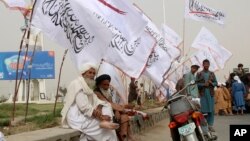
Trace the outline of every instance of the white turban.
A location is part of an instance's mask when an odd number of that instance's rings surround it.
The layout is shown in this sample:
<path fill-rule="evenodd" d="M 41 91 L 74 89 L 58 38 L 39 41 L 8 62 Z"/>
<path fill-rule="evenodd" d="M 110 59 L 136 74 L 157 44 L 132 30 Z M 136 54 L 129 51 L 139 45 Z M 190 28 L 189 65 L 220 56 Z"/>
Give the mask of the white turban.
<path fill-rule="evenodd" d="M 234 81 L 235 79 L 238 83 L 242 83 L 239 77 L 236 75 L 235 77 L 234 75 Z"/>
<path fill-rule="evenodd" d="M 218 82 L 218 86 L 222 86 L 222 83 L 220 82 Z"/>
<path fill-rule="evenodd" d="M 89 70 L 89 69 L 94 68 L 96 70 L 97 70 L 97 66 L 95 64 L 91 63 L 86 63 L 82 65 L 81 65 L 79 69 L 80 74 L 82 74 Z"/>

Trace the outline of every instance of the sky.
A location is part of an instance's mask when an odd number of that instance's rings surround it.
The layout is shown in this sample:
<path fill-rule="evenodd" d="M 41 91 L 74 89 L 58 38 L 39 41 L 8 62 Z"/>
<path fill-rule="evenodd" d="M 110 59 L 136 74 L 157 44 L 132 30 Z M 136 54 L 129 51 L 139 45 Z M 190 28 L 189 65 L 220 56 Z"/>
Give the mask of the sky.
<path fill-rule="evenodd" d="M 234 54 L 226 64 L 224 69 L 216 72 L 217 78 L 221 82 L 225 81 L 225 75 L 227 76 L 238 63 L 243 63 L 245 67 L 250 67 L 250 59 L 249 55 L 250 51 L 250 35 L 249 37 L 250 29 L 249 27 L 250 23 L 250 14 L 249 9 L 250 1 L 248 0 L 208 0 L 198 0 L 202 3 L 212 8 L 220 10 L 226 14 L 225 25 L 223 26 L 210 22 L 200 22 L 189 19 L 184 19 L 184 0 L 130 0 L 140 7 L 151 19 L 159 28 L 164 23 L 177 32 L 184 40 L 184 54 L 191 54 L 196 51 L 190 48 L 193 41 L 203 26 L 212 32 L 218 40 L 220 44 Z M 22 15 L 17 11 L 12 11 L 8 9 L 0 2 L 0 52 L 14 51 L 18 51 L 22 33 L 21 32 L 20 27 L 24 25 L 24 21 Z M 58 74 L 64 49 L 46 37 L 44 37 L 44 50 L 55 50 L 56 71 L 56 78 L 51 80 L 46 80 L 46 85 L 47 93 L 55 93 L 58 80 Z M 64 63 L 61 80 L 61 85 L 66 86 L 74 79 L 77 77 L 77 72 L 69 56 L 68 56 Z M 14 81 L 0 81 L 0 96 L 9 93 L 13 93 L 14 87 Z"/>

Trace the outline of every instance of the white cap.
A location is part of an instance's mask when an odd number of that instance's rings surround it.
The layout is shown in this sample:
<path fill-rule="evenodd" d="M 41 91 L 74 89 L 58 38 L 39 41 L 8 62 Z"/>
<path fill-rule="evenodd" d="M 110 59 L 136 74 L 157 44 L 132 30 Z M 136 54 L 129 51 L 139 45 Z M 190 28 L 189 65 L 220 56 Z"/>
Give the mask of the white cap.
<path fill-rule="evenodd" d="M 199 70 L 200 66 L 201 65 L 194 63 L 190 66 L 193 67 L 194 66 L 198 67 Z"/>
<path fill-rule="evenodd" d="M 237 76 L 234 76 L 234 81 L 235 79 L 238 83 L 242 83 L 239 77 L 240 76 L 235 75 Z"/>

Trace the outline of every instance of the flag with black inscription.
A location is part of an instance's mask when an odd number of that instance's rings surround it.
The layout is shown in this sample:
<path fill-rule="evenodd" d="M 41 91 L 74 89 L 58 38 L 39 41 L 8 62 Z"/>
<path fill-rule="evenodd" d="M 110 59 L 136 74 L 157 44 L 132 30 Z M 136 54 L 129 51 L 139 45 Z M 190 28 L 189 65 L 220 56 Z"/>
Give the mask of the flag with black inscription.
<path fill-rule="evenodd" d="M 218 10 L 216 10 L 205 5 L 196 0 L 185 0 L 185 17 L 188 18 L 198 21 L 209 21 L 214 22 L 220 24 L 224 24 L 224 21 L 225 15 L 222 11 Z"/>
<path fill-rule="evenodd" d="M 148 58 L 156 44 L 155 40 L 149 33 L 144 31 L 143 34 L 139 38 L 132 42 L 128 42 L 122 35 L 118 33 L 114 35 L 110 44 L 104 57 L 104 60 L 115 66 L 125 73 L 126 74 L 131 77 L 138 78 L 142 73 L 142 72 L 145 68 Z"/>
<path fill-rule="evenodd" d="M 146 68 L 143 74 L 148 77 L 151 78 L 155 85 L 157 85 L 159 87 L 163 81 L 164 78 L 163 77 L 166 72 L 170 69 L 171 63 L 170 59 L 171 60 L 170 56 L 161 48 L 162 47 L 156 46 L 150 55 L 147 63 Z"/>
<path fill-rule="evenodd" d="M 157 42 L 156 46 L 150 56 L 148 60 L 146 68 L 143 74 L 151 78 L 154 83 L 159 87 L 161 84 L 164 78 L 163 76 L 167 73 L 171 66 L 171 64 L 180 54 L 180 50 L 174 46 L 174 45 L 167 42 L 162 33 L 163 32 L 160 32 L 156 25 L 150 20 L 150 18 L 145 15 L 142 10 L 141 10 L 137 7 L 136 7 L 138 11 L 142 13 L 143 15 L 143 17 L 148 23 L 146 27 L 146 31 L 147 31 L 154 37 Z"/>
<path fill-rule="evenodd" d="M 149 23 L 146 26 L 146 31 L 148 31 L 151 35 L 152 36 L 156 39 L 157 43 L 157 46 L 161 47 L 166 53 L 167 54 L 168 54 L 170 58 L 171 59 L 166 61 L 172 62 L 173 61 L 180 56 L 180 52 L 181 53 L 179 49 L 171 44 L 168 43 L 164 37 L 164 35 L 162 33 L 157 27 L 150 19 L 147 15 L 142 12 L 144 11 L 142 11 L 138 8 L 137 7 L 138 11 L 139 11 L 143 14 L 143 18 Z"/>
<path fill-rule="evenodd" d="M 36 27 L 41 29 L 44 34 L 48 36 L 51 40 L 55 41 L 63 47 L 69 49 L 72 58 L 76 64 L 77 67 L 79 68 L 82 64 L 87 62 L 100 63 L 101 60 L 112 38 L 112 32 L 108 29 L 93 16 L 92 12 L 85 8 L 81 6 L 80 1 L 72 0 L 67 1 L 65 0 L 37 0 L 36 4 L 34 8 L 34 13 L 32 23 L 32 25 Z"/>
<path fill-rule="evenodd" d="M 104 17 L 96 13 L 92 14 L 104 25 L 112 31 L 113 35 L 112 39 L 107 50 L 107 53 L 105 53 L 104 60 L 109 63 L 113 65 L 122 71 L 126 74 L 131 77 L 138 78 L 141 74 L 145 67 L 149 56 L 155 46 L 156 42 L 154 38 L 151 36 L 149 32 L 143 31 L 143 33 L 138 38 L 130 40 L 126 38 L 118 28 L 114 28 L 114 27 L 111 22 Z"/>

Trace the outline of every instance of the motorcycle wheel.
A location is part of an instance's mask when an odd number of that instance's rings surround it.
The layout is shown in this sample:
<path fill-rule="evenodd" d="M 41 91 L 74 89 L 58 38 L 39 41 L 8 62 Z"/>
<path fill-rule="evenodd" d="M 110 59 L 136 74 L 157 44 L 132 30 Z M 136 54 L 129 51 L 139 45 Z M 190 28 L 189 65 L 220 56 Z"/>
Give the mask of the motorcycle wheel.
<path fill-rule="evenodd" d="M 195 132 L 197 137 L 199 141 L 209 141 L 209 139 L 205 136 L 201 134 L 197 128 L 196 127 Z"/>
<path fill-rule="evenodd" d="M 178 129 L 176 128 L 174 129 L 170 129 L 171 137 L 172 137 L 172 141 L 180 141 L 180 136 L 178 132 Z"/>

